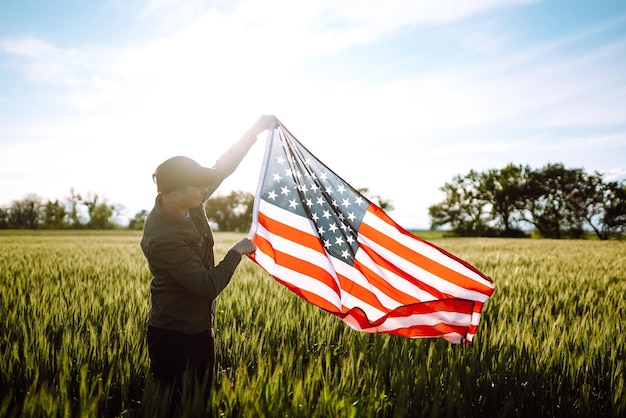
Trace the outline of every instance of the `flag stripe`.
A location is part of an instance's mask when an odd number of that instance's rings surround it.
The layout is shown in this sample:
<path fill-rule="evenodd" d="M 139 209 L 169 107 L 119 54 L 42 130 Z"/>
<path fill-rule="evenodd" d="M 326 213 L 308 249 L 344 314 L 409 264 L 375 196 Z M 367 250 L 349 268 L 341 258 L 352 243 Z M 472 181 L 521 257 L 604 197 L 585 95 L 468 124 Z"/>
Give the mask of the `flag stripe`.
<path fill-rule="evenodd" d="M 397 241 L 419 253 L 457 272 L 482 284 L 488 289 L 488 293 L 493 292 L 493 281 L 471 265 L 433 244 L 423 240 L 405 230 L 396 223 L 383 211 L 375 205 L 370 205 L 364 221 L 375 229 L 384 234 L 393 237 Z"/>
<path fill-rule="evenodd" d="M 376 224 L 375 220 L 381 220 L 375 213 L 373 217 L 365 217 L 359 229 L 359 235 L 378 243 L 382 247 L 408 261 L 415 265 L 419 265 L 422 269 L 438 277 L 445 277 L 447 281 L 461 288 L 468 289 L 473 289 L 488 296 L 493 292 L 493 286 L 488 286 L 452 269 L 449 265 L 445 265 L 424 255 L 396 240 L 398 234 L 385 234 L 381 232 L 373 226 L 369 225 L 368 222 Z M 413 240 L 411 244 L 419 241 Z M 367 213 L 372 213 L 369 208 Z"/>
<path fill-rule="evenodd" d="M 426 301 L 438 298 L 443 298 L 450 297 L 450 295 L 445 295 L 435 288 L 415 278 L 381 255 L 372 248 L 364 244 L 360 246 L 360 250 L 367 254 L 374 265 L 375 265 L 384 273 L 384 277 L 392 283 L 395 288 L 404 289 L 408 287 L 419 301 Z"/>
<path fill-rule="evenodd" d="M 364 247 L 360 247 L 359 252 L 355 258 L 354 267 L 361 272 L 363 276 L 371 286 L 384 294 L 394 304 L 393 309 L 400 305 L 419 303 L 420 299 L 404 291 L 398 286 L 394 286 L 388 278 L 387 272 L 382 269 L 382 265 L 389 264 L 380 259 L 374 260 Z M 365 262 L 360 262 L 366 258 Z M 383 261 L 380 263 L 377 261 Z"/>
<path fill-rule="evenodd" d="M 420 287 L 426 289 L 430 289 L 437 298 L 455 297 L 472 300 L 478 300 L 483 301 L 488 299 L 488 296 L 476 291 L 463 288 L 448 281 L 424 269 L 419 265 L 413 263 L 399 256 L 389 249 L 376 242 L 363 237 L 361 241 L 366 244 L 383 257 L 407 273 L 411 272 L 412 276 L 421 283 Z"/>
<path fill-rule="evenodd" d="M 269 242 L 260 236 L 262 231 L 258 230 L 254 241 L 259 249 L 252 258 L 256 263 L 260 265 L 274 277 L 297 294 L 307 300 L 331 312 L 341 312 L 340 298 L 334 290 L 315 278 L 302 273 L 279 264 L 275 264 L 273 258 L 266 253 Z M 273 250 L 269 254 L 280 254 L 280 251 Z"/>

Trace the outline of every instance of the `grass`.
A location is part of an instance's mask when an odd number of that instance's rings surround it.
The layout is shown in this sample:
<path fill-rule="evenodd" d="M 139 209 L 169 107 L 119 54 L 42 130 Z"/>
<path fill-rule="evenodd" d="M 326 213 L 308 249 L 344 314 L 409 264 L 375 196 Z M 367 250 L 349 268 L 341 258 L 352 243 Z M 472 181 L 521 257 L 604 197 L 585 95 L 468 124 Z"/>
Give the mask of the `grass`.
<path fill-rule="evenodd" d="M 348 328 L 340 320 L 299 299 L 248 260 L 243 261 L 228 288 L 218 297 L 217 372 L 213 395 L 207 407 L 191 394 L 183 406 L 185 415 L 340 417 L 557 416 L 626 416 L 626 391 L 624 375 L 626 295 L 626 242 L 489 239 L 431 239 L 434 243 L 471 263 L 495 280 L 497 289 L 485 308 L 477 334 L 472 345 L 451 345 L 441 340 L 412 340 L 394 336 L 359 333 Z M 0 416 L 165 416 L 162 399 L 156 399 L 150 383 L 144 324 L 149 302 L 149 271 L 139 248 L 140 232 L 4 232 L 0 233 Z M 215 253 L 220 258 L 241 235 L 218 233 Z"/>

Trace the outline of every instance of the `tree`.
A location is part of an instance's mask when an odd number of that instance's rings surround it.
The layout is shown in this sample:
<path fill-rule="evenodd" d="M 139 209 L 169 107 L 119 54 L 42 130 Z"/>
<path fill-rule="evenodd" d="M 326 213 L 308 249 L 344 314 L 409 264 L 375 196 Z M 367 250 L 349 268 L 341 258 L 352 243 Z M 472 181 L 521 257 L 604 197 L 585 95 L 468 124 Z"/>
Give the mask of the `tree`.
<path fill-rule="evenodd" d="M 82 203 L 82 196 L 78 193 L 72 188 L 70 191 L 70 195 L 68 201 L 69 211 L 65 222 L 73 228 L 80 228 L 83 226 L 83 222 L 82 218 L 79 213 L 79 207 Z"/>
<path fill-rule="evenodd" d="M 42 227 L 48 229 L 61 229 L 67 227 L 66 220 L 67 213 L 65 205 L 63 204 L 58 200 L 52 201 L 48 200 L 43 207 L 43 222 Z"/>
<path fill-rule="evenodd" d="M 489 228 L 488 225 L 488 210 L 487 206 L 488 202 L 484 200 L 483 193 L 480 192 L 480 182 L 481 176 L 475 170 L 471 170 L 466 176 L 456 175 L 450 183 L 446 183 L 440 189 L 445 195 L 444 201 L 438 204 L 429 207 L 429 212 L 431 219 L 431 229 L 435 229 L 438 227 L 448 225 L 456 234 L 466 236 L 477 236 L 485 234 Z"/>
<path fill-rule="evenodd" d="M 577 207 L 571 203 L 580 190 L 580 186 L 584 180 L 584 173 L 582 169 L 568 169 L 559 163 L 547 165 L 541 169 L 530 172 L 525 188 L 523 201 L 521 205 L 523 220 L 532 224 L 543 237 L 560 239 L 564 237 L 581 238 L 584 233 L 583 224 L 584 218 Z"/>
<path fill-rule="evenodd" d="M 251 193 L 240 191 L 234 191 L 226 196 L 216 196 L 209 198 L 205 204 L 205 210 L 208 218 L 217 224 L 219 230 L 245 232 L 251 227 L 252 213 L 254 206 L 254 197 Z"/>
<path fill-rule="evenodd" d="M 519 165 L 510 164 L 502 169 L 491 169 L 480 174 L 478 184 L 480 200 L 490 203 L 491 219 L 495 224 L 495 226 L 503 230 L 502 235 L 509 237 L 517 237 L 525 235 L 517 226 L 517 222 L 520 220 L 519 211 L 522 201 L 524 189 L 528 176 L 531 171 L 530 167 Z"/>
<path fill-rule="evenodd" d="M 35 229 L 39 228 L 41 220 L 40 212 L 41 200 L 37 195 L 31 194 L 24 199 L 14 201 L 8 210 L 8 226 L 12 228 L 21 229 Z"/>
<path fill-rule="evenodd" d="M 149 213 L 147 210 L 144 209 L 139 212 L 137 212 L 133 218 L 129 221 L 128 229 L 133 230 L 143 230 L 144 225 L 146 220 Z"/>
<path fill-rule="evenodd" d="M 9 228 L 9 220 L 10 214 L 8 209 L 1 207 L 0 208 L 0 229 L 5 229 Z"/>
<path fill-rule="evenodd" d="M 90 219 L 87 225 L 89 229 L 112 229 L 114 226 L 110 219 L 113 215 L 113 211 L 111 207 L 105 203 L 100 203 L 92 207 L 90 211 Z"/>
<path fill-rule="evenodd" d="M 626 181 L 619 182 L 613 182 L 607 183 L 604 189 L 604 212 L 602 219 L 603 230 L 607 239 L 610 234 L 620 234 L 626 232 Z"/>
<path fill-rule="evenodd" d="M 98 194 L 91 193 L 87 193 L 81 201 L 87 208 L 89 219 L 86 226 L 91 229 L 112 229 L 114 226 L 112 219 L 117 213 L 118 209 L 118 205 L 110 205 L 103 199 L 101 202 Z"/>
<path fill-rule="evenodd" d="M 603 224 L 603 216 L 605 209 L 606 201 L 609 197 L 607 194 L 607 185 L 603 182 L 601 173 L 597 173 L 591 174 L 581 173 L 578 185 L 571 194 L 567 201 L 573 222 L 577 229 L 583 229 L 585 224 L 592 228 L 592 229 L 601 240 L 608 239 L 608 232 Z"/>

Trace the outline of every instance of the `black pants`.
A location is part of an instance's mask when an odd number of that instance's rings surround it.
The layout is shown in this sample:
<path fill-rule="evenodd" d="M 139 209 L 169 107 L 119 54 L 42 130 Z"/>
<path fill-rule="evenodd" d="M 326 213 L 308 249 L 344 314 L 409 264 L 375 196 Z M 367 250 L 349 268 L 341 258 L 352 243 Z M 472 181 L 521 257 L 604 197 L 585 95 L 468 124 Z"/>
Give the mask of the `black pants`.
<path fill-rule="evenodd" d="M 183 375 L 187 369 L 196 381 L 201 382 L 206 378 L 206 396 L 211 387 L 215 362 L 214 338 L 208 330 L 198 334 L 191 335 L 171 330 L 149 326 L 147 332 L 148 351 L 151 362 L 151 372 L 156 384 L 163 389 L 167 388 L 173 390 L 173 400 L 179 403 L 182 390 Z"/>

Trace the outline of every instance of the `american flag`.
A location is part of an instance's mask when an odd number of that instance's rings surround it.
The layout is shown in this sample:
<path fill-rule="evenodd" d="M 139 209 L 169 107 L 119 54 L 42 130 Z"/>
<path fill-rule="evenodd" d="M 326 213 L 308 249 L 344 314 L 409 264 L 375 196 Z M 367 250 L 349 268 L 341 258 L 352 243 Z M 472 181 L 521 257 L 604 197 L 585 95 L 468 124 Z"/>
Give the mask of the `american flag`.
<path fill-rule="evenodd" d="M 375 333 L 387 333 L 414 338 L 441 337 L 453 343 L 471 342 L 479 323 L 482 307 L 495 289 L 492 280 L 464 261 L 406 231 L 398 225 L 382 210 L 344 181 L 309 152 L 283 125 L 270 130 L 260 179 L 255 198 L 255 207 L 250 237 L 257 246 L 257 251 L 249 256 L 274 278 L 302 298 L 335 315 L 356 330 Z"/>

